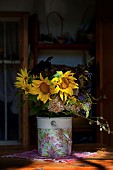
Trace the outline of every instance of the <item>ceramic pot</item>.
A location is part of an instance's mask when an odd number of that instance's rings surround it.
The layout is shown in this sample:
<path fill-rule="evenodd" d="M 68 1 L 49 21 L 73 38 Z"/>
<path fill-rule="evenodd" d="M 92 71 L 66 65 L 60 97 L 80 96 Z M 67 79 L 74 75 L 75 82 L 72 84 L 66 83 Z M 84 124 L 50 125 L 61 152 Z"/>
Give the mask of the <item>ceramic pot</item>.
<path fill-rule="evenodd" d="M 38 154 L 42 156 L 53 158 L 60 157 L 64 156 L 71 155 L 72 145 L 72 117 L 56 117 L 52 118 L 44 117 L 37 117 L 37 121 L 38 139 Z"/>

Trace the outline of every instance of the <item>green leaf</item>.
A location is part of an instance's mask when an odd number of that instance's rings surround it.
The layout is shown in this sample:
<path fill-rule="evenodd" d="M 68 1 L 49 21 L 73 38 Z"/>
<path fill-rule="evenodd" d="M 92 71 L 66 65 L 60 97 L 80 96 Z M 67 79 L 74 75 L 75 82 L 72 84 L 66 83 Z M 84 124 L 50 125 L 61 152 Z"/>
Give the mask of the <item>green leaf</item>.
<path fill-rule="evenodd" d="M 36 102 L 37 102 L 37 96 L 35 95 L 29 94 L 28 100 L 30 100 Z"/>

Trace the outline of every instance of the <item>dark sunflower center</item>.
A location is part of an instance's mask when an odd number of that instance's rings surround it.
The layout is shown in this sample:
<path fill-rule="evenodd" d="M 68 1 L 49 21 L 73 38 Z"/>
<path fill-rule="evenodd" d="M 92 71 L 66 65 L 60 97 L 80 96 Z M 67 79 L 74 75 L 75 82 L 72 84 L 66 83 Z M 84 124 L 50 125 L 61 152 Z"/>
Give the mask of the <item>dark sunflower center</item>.
<path fill-rule="evenodd" d="M 24 78 L 25 82 L 28 80 L 28 77 L 26 77 Z"/>
<path fill-rule="evenodd" d="M 45 94 L 48 94 L 50 91 L 50 86 L 48 85 L 44 82 L 40 84 L 40 91 Z"/>
<path fill-rule="evenodd" d="M 62 78 L 61 88 L 64 89 L 66 89 L 69 85 L 69 80 L 66 78 Z"/>
<path fill-rule="evenodd" d="M 26 92 L 29 92 L 29 88 L 27 86 L 25 89 Z"/>

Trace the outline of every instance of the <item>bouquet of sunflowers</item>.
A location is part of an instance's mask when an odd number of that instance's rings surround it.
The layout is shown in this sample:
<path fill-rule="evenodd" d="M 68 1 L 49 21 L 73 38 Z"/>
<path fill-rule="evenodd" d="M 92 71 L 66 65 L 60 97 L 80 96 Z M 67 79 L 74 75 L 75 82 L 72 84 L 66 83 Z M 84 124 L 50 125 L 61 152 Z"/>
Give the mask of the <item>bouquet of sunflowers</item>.
<path fill-rule="evenodd" d="M 91 60 L 89 60 L 88 64 L 84 65 L 79 65 L 75 67 L 51 65 L 51 61 L 50 61 L 52 57 L 49 57 L 45 62 L 43 61 L 35 65 L 33 69 L 29 70 L 28 71 L 25 67 L 24 69 L 20 69 L 20 71 L 17 75 L 16 79 L 15 86 L 20 89 L 20 93 L 24 94 L 26 95 L 29 102 L 30 112 L 32 114 L 37 114 L 37 116 L 46 117 L 57 117 L 62 116 L 60 117 L 71 116 L 79 116 L 83 118 L 88 119 L 90 123 L 97 123 L 97 125 L 99 125 L 101 129 L 103 129 L 109 133 L 110 133 L 110 129 L 108 123 L 104 119 L 99 117 L 95 119 L 90 118 L 90 114 L 94 98 L 92 97 L 91 92 L 91 80 L 92 74 L 89 72 L 90 66 L 94 58 L 91 58 Z"/>

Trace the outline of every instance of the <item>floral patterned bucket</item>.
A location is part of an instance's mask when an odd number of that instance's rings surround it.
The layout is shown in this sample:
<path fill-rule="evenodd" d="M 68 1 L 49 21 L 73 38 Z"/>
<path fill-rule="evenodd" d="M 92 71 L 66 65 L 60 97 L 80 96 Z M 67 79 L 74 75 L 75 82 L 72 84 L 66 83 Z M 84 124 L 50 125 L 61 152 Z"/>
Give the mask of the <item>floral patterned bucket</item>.
<path fill-rule="evenodd" d="M 53 118 L 43 117 L 37 117 L 37 121 L 38 137 L 38 154 L 42 156 L 53 158 L 60 157 L 68 155 L 71 155 L 72 141 L 72 118 L 70 117 L 57 117 Z"/>

